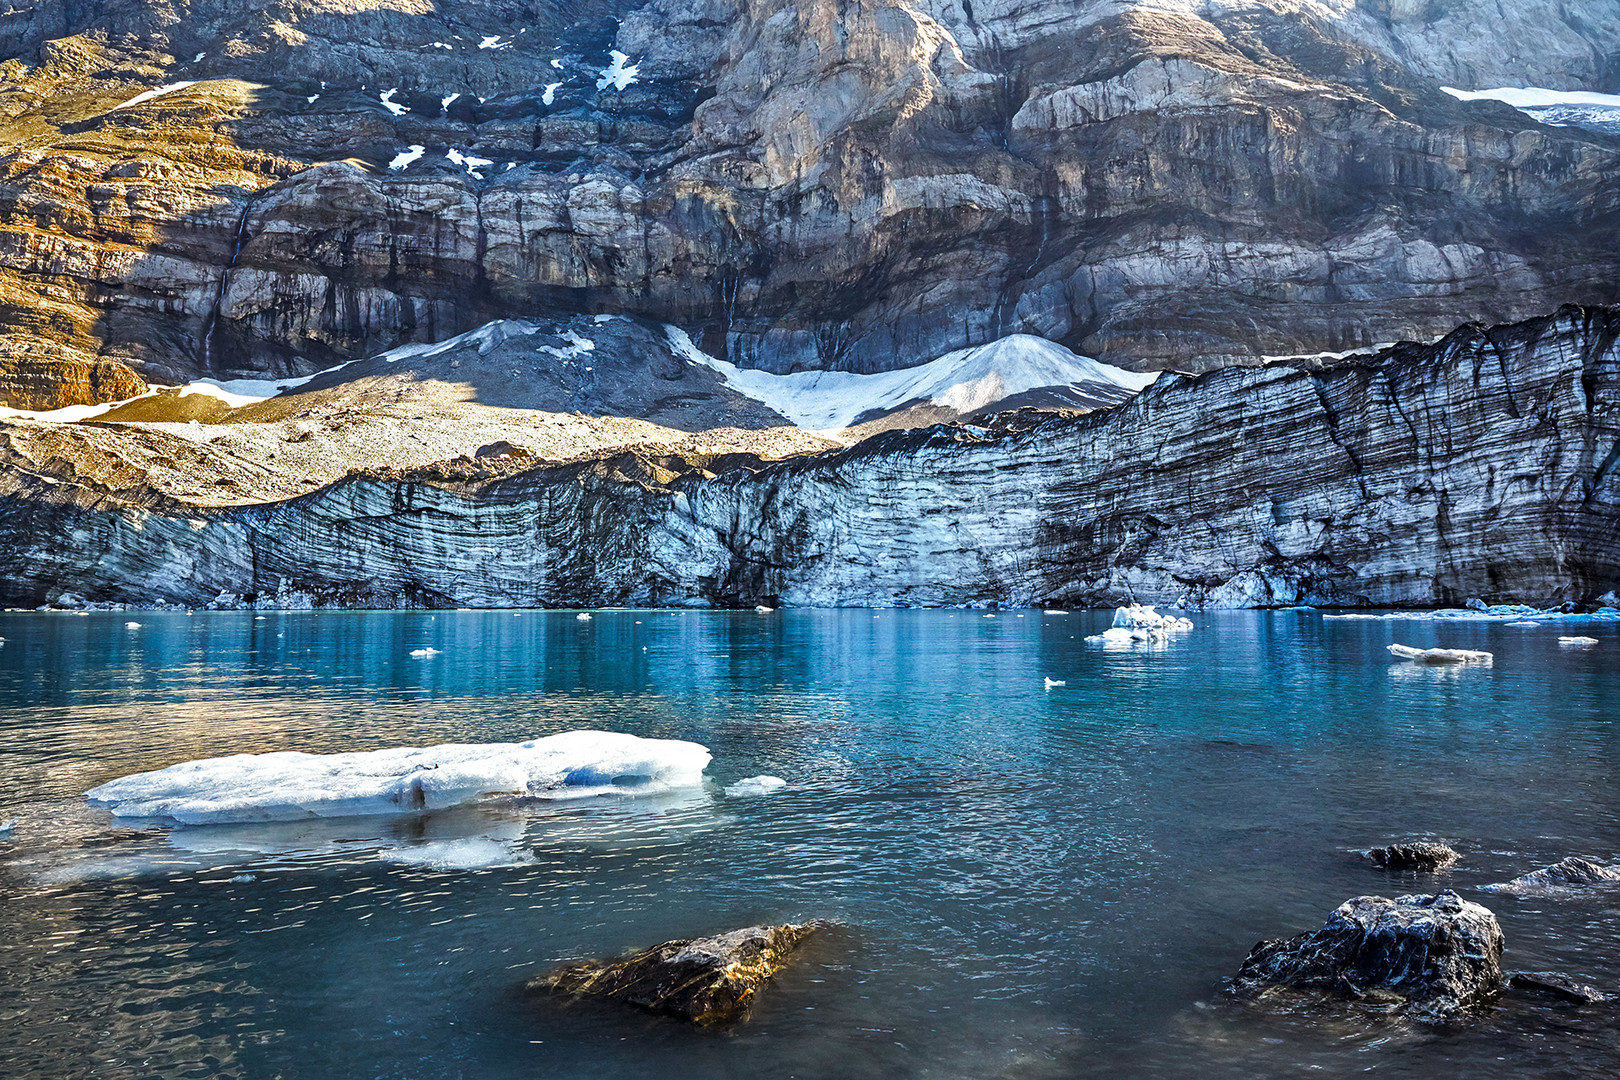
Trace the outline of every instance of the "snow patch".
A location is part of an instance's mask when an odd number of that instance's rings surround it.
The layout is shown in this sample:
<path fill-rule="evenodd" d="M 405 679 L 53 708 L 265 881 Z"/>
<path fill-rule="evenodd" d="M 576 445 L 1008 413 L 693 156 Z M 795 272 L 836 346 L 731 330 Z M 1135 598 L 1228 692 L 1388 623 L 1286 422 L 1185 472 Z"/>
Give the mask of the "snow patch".
<path fill-rule="evenodd" d="M 446 152 L 446 158 L 457 165 L 464 166 L 469 174 L 478 179 L 484 179 L 483 174 L 476 170 L 494 163 L 492 159 L 483 159 L 471 154 L 464 154 L 457 149 L 452 147 Z"/>
<path fill-rule="evenodd" d="M 1444 92 L 1462 101 L 1491 100 L 1499 101 L 1522 110 L 1575 105 L 1586 105 L 1620 109 L 1620 95 L 1580 91 L 1559 91 L 1534 87 L 1515 88 L 1511 87 L 1494 88 L 1476 91 L 1466 91 L 1442 85 Z"/>
<path fill-rule="evenodd" d="M 449 106 L 462 96 L 459 92 L 454 92 L 441 98 L 441 112 L 447 111 Z"/>
<path fill-rule="evenodd" d="M 413 144 L 406 149 L 400 152 L 391 160 L 387 166 L 389 170 L 398 171 L 404 169 L 423 156 L 425 149 L 423 145 Z"/>
<path fill-rule="evenodd" d="M 610 66 L 601 70 L 596 85 L 599 91 L 607 89 L 610 85 L 615 90 L 621 91 L 638 81 L 636 77 L 639 69 L 639 65 L 627 64 L 628 54 L 613 49 L 610 53 Z M 559 66 L 555 60 L 554 65 Z"/>
<path fill-rule="evenodd" d="M 672 326 L 665 327 L 672 351 L 690 361 L 720 372 L 731 389 L 761 402 L 805 429 L 824 433 L 849 428 L 863 413 L 887 411 L 918 401 L 968 412 L 1012 395 L 1043 387 L 1095 387 L 1134 394 L 1152 383 L 1159 373 L 1135 374 L 1073 353 L 1057 343 L 1029 335 L 1012 335 L 989 344 L 951 352 L 921 366 L 869 375 L 829 371 L 807 371 L 783 375 L 744 369 L 701 352 L 684 331 Z"/>
<path fill-rule="evenodd" d="M 279 387 L 267 393 L 243 392 L 234 392 L 221 383 L 213 380 L 200 380 L 180 388 L 177 397 L 202 396 L 211 397 L 221 401 L 234 409 L 265 400 L 279 392 Z M 265 384 L 257 380 L 240 380 L 239 383 L 248 383 L 255 387 Z M 269 383 L 273 388 L 277 384 Z"/>
<path fill-rule="evenodd" d="M 558 799 L 612 794 L 636 795 L 699 785 L 711 755 L 705 747 L 691 742 L 645 739 L 621 733 L 581 730 L 518 743 L 458 744 L 324 755 L 289 752 L 238 755 L 192 761 L 111 781 L 85 793 L 89 802 L 123 818 L 162 818 L 185 824 L 291 820 L 416 812 L 503 797 Z"/>
<path fill-rule="evenodd" d="M 555 99 L 555 92 L 564 85 L 561 81 L 545 85 L 542 97 L 542 103 L 549 106 L 553 104 Z"/>
<path fill-rule="evenodd" d="M 165 84 L 138 94 L 116 106 L 110 111 L 115 111 L 136 106 L 168 94 L 196 85 L 197 80 L 189 80 Z"/>
<path fill-rule="evenodd" d="M 483 36 L 478 46 L 479 49 L 492 50 L 507 48 L 513 44 L 512 40 L 502 41 L 500 34 Z"/>
<path fill-rule="evenodd" d="M 409 107 L 396 103 L 391 99 L 400 91 L 396 88 L 379 93 L 379 100 L 393 115 L 399 116 L 411 111 Z"/>

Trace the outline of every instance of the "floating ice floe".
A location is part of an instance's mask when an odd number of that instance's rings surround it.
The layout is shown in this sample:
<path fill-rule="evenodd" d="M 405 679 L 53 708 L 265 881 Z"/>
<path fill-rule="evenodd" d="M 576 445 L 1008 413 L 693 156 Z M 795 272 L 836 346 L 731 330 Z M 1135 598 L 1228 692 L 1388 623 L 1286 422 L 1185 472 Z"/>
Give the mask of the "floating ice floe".
<path fill-rule="evenodd" d="M 1563 608 L 1542 609 L 1526 605 L 1488 605 L 1472 599 L 1468 608 L 1452 608 L 1427 611 L 1357 612 L 1324 613 L 1321 618 L 1332 621 L 1465 621 L 1500 622 L 1509 625 L 1538 625 L 1562 621 L 1620 621 L 1620 609 L 1606 604 L 1590 612 L 1571 611 Z"/>
<path fill-rule="evenodd" d="M 1186 632 L 1195 628 L 1190 620 L 1178 616 L 1158 614 L 1152 605 L 1131 604 L 1117 609 L 1112 626 L 1101 634 L 1086 637 L 1086 641 L 1122 644 L 1136 642 L 1163 642 L 1173 634 Z"/>
<path fill-rule="evenodd" d="M 409 107 L 396 103 L 391 99 L 400 91 L 396 88 L 379 93 L 379 100 L 393 115 L 399 116 L 411 111 Z"/>
<path fill-rule="evenodd" d="M 758 613 L 770 613 L 775 610 L 773 607 L 761 604 L 756 606 L 754 610 Z"/>
<path fill-rule="evenodd" d="M 1599 640 L 1595 638 L 1587 636 L 1561 636 L 1557 639 L 1560 645 L 1565 646 L 1585 647 L 1599 644 Z"/>
<path fill-rule="evenodd" d="M 1046 689 L 1051 689 L 1055 687 L 1066 687 L 1066 680 L 1054 680 L 1049 677 L 1045 677 L 1043 681 Z"/>
<path fill-rule="evenodd" d="M 1043 614 L 1051 616 L 1065 616 L 1069 613 L 1064 610 L 1056 609 L 1045 609 Z"/>
<path fill-rule="evenodd" d="M 787 786 L 787 782 L 782 778 L 770 775 L 762 775 L 742 779 L 724 788 L 726 795 L 733 797 L 741 797 L 767 794 L 781 790 Z"/>
<path fill-rule="evenodd" d="M 1398 644 L 1392 644 L 1387 647 L 1389 652 L 1398 657 L 1418 663 L 1434 665 L 1473 664 L 1493 664 L 1494 654 L 1484 651 L 1434 648 L 1424 649 Z"/>
<path fill-rule="evenodd" d="M 440 654 L 441 650 L 430 647 L 426 647 L 409 651 L 409 656 L 414 657 L 429 657 Z"/>
<path fill-rule="evenodd" d="M 126 629 L 137 629 L 141 628 L 142 624 L 136 621 L 129 621 L 124 624 Z"/>
<path fill-rule="evenodd" d="M 585 612 L 581 612 L 576 615 L 576 619 L 580 621 L 590 621 L 592 618 L 592 614 Z"/>
<path fill-rule="evenodd" d="M 616 90 L 621 91 L 637 81 L 638 65 L 628 63 L 629 55 L 613 49 L 610 53 L 610 65 L 600 71 L 596 86 L 599 91 L 604 90 L 610 86 Z M 553 65 L 559 66 L 554 60 Z"/>
<path fill-rule="evenodd" d="M 407 149 L 400 152 L 388 163 L 388 169 L 396 171 L 402 170 L 423 156 L 425 150 L 424 146 L 417 144 L 412 144 Z"/>
<path fill-rule="evenodd" d="M 545 85 L 542 97 L 542 103 L 549 106 L 553 104 L 555 99 L 555 92 L 565 84 L 558 82 Z"/>
<path fill-rule="evenodd" d="M 185 89 L 196 84 L 197 80 L 185 80 L 159 86 L 150 90 L 145 91 L 115 106 L 111 112 L 136 106 L 177 91 Z"/>
<path fill-rule="evenodd" d="M 607 794 L 635 795 L 699 785 L 711 755 L 705 747 L 691 742 L 639 738 L 627 734 L 583 730 L 517 743 L 458 744 L 323 755 L 292 752 L 249 754 L 192 761 L 111 781 L 85 793 L 92 805 L 109 808 L 116 817 L 169 819 L 184 824 L 296 820 L 309 817 L 340 817 L 434 810 L 494 798 L 564 799 Z"/>

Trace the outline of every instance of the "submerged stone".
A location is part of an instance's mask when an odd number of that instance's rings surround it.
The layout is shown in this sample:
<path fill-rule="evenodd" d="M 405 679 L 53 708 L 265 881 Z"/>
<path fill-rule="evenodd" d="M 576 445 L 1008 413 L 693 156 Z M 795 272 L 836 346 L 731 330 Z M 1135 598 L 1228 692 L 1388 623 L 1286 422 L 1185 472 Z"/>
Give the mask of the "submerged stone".
<path fill-rule="evenodd" d="M 1612 996 L 1591 985 L 1559 973 L 1545 972 L 1517 972 L 1508 977 L 1507 983 L 1511 988 L 1543 994 L 1569 1001 L 1586 1004 L 1594 1004 L 1608 1001 Z"/>
<path fill-rule="evenodd" d="M 1459 860 L 1459 854 L 1447 845 L 1438 843 L 1421 842 L 1398 843 L 1368 850 L 1365 855 L 1377 868 L 1389 870 L 1408 870 L 1435 871 L 1450 866 Z"/>
<path fill-rule="evenodd" d="M 1606 866 L 1580 856 L 1571 856 L 1549 866 L 1506 882 L 1484 886 L 1488 890 L 1507 893 L 1533 893 L 1584 887 L 1601 884 L 1620 882 L 1620 868 Z"/>
<path fill-rule="evenodd" d="M 1263 941 L 1254 947 L 1238 972 L 1234 989 L 1251 992 L 1275 986 L 1321 991 L 1353 999 L 1405 1000 L 1415 1013 L 1436 1017 L 1448 1016 L 1490 1000 L 1502 987 L 1501 957 L 1504 941 L 1494 913 L 1447 890 L 1432 896 L 1404 896 L 1394 900 L 1371 896 L 1351 899 L 1334 911 L 1322 928 L 1287 939 Z"/>
<path fill-rule="evenodd" d="M 676 1016 L 703 1025 L 745 1020 L 760 989 L 787 964 L 789 955 L 811 934 L 831 924 L 818 919 L 803 923 L 748 927 L 705 938 L 667 941 L 617 961 L 588 961 L 570 964 L 529 981 L 525 988 L 532 993 L 568 994 L 620 1001 L 660 1015 Z"/>

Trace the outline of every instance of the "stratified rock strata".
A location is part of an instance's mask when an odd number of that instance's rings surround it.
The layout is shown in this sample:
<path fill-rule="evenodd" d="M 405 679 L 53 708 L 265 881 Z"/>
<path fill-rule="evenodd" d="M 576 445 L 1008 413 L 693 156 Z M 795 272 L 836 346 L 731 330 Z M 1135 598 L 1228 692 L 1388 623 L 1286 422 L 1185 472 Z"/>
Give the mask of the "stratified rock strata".
<path fill-rule="evenodd" d="M 622 1002 L 656 1014 L 679 1017 L 704 1026 L 746 1019 L 762 987 L 784 967 L 791 953 L 810 935 L 829 924 L 815 920 L 807 923 L 749 927 L 706 938 L 664 942 L 617 962 L 590 961 L 571 965 L 529 981 L 526 988 L 532 993 L 568 994 Z"/>
<path fill-rule="evenodd" d="M 741 455 L 701 458 L 632 453 L 565 464 L 453 463 L 405 472 L 369 470 L 298 498 L 265 505 L 201 506 L 151 492 L 116 454 L 71 459 L 23 454 L 25 424 L 0 426 L 0 600 L 9 605 L 89 602 L 393 606 L 794 605 L 1096 605 L 1135 601 L 1200 605 L 1456 605 L 1474 594 L 1535 602 L 1592 600 L 1620 585 L 1620 310 L 1575 308 L 1513 327 L 1463 329 L 1435 346 L 1405 346 L 1336 366 L 1284 365 L 1164 379 L 1122 407 L 1083 415 L 884 433 L 846 450 L 767 463 Z"/>
<path fill-rule="evenodd" d="M 1406 896 L 1391 900 L 1380 897 L 1357 897 L 1338 907 L 1321 929 L 1284 940 L 1264 941 L 1255 946 L 1239 970 L 1235 985 L 1239 990 L 1256 991 L 1275 986 L 1318 991 L 1349 998 L 1402 999 L 1420 1014 L 1444 1017 L 1487 1002 L 1501 990 L 1503 976 L 1500 964 L 1504 940 L 1494 914 L 1448 890 L 1432 896 Z"/>

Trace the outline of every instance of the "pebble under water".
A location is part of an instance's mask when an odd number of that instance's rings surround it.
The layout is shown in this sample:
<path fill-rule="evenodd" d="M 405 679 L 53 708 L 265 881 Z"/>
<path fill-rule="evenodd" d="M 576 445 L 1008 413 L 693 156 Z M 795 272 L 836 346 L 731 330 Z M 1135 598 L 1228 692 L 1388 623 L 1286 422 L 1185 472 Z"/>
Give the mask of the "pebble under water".
<path fill-rule="evenodd" d="M 1313 611 L 1195 614 L 1196 630 L 1167 644 L 1102 648 L 1083 639 L 1107 626 L 1111 613 L 808 610 L 773 612 L 397 612 L 7 614 L 0 622 L 0 820 L 18 819 L 0 845 L 0 1076 L 129 1078 L 596 1077 L 1179 1077 L 1324 1076 L 1611 1077 L 1620 1071 L 1620 1005 L 1576 1006 L 1514 996 L 1469 1019 L 1434 1025 L 1368 1006 L 1232 998 L 1223 987 L 1255 941 L 1315 928 L 1347 897 L 1455 888 L 1498 914 L 1511 970 L 1557 970 L 1620 991 L 1620 889 L 1523 898 L 1477 891 L 1575 853 L 1613 861 L 1620 852 L 1620 629 L 1613 622 L 1522 627 L 1468 622 L 1327 620 Z M 517 740 L 584 727 L 698 741 L 714 751 L 704 788 L 650 798 L 489 805 L 413 816 L 182 828 L 118 821 L 83 804 L 84 790 L 127 773 L 229 753 Z M 750 1023 L 701 1031 L 613 1006 L 527 1000 L 516 988 L 553 964 L 756 923 L 814 917 L 837 920 L 762 997 Z M 1355 850 L 1415 836 L 1450 841 L 1463 860 L 1441 875 L 1375 871 Z M 1387 643 L 1493 650 L 1491 667 L 1426 668 L 1391 658 Z M 732 797 L 724 786 L 766 773 L 789 781 L 778 791 Z M 1600 643 L 1570 648 L 1557 638 L 1578 632 Z"/>

